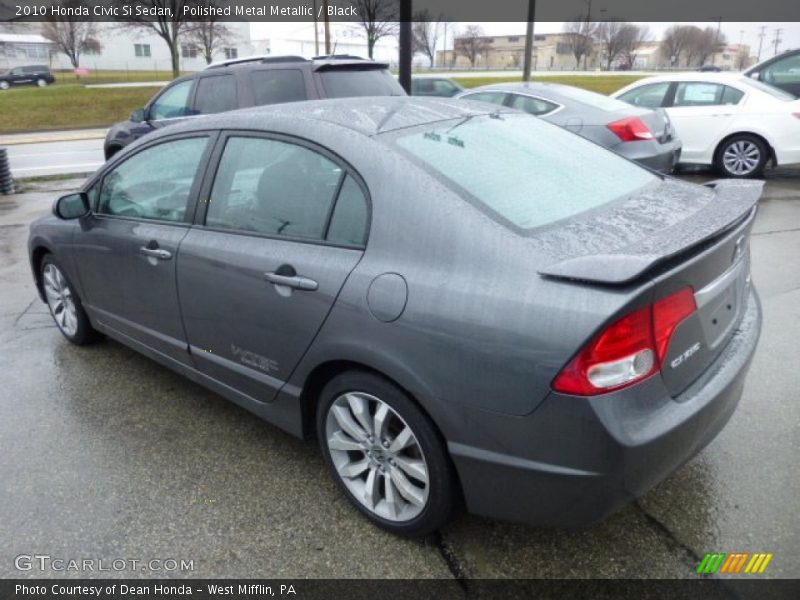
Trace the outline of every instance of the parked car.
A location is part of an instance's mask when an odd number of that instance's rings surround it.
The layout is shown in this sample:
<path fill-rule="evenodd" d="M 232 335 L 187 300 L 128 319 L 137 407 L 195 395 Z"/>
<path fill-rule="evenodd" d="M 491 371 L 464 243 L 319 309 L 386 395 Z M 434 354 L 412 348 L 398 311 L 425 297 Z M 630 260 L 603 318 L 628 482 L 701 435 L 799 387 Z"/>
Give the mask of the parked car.
<path fill-rule="evenodd" d="M 421 75 L 412 77 L 412 90 L 411 95 L 418 96 L 452 97 L 464 91 L 463 88 L 453 80 L 445 77 Z"/>
<path fill-rule="evenodd" d="M 156 129 L 193 117 L 255 106 L 313 99 L 361 96 L 405 95 L 405 91 L 390 73 L 386 64 L 349 56 L 335 55 L 308 60 L 298 56 L 263 56 L 229 60 L 215 63 L 203 71 L 177 79 L 161 91 L 142 109 L 135 111 L 127 121 L 116 124 L 109 130 L 104 145 L 106 160 L 131 142 Z"/>
<path fill-rule="evenodd" d="M 34 65 L 32 66 L 25 66 L 15 67 L 4 73 L 0 73 L 0 90 L 8 90 L 11 86 L 18 85 L 36 85 L 40 87 L 45 87 L 55 82 L 55 78 L 52 73 L 49 67 L 45 65 Z"/>
<path fill-rule="evenodd" d="M 681 142 L 674 132 L 668 116 L 663 111 L 632 107 L 625 103 L 600 94 L 572 86 L 553 83 L 529 82 L 525 83 L 502 83 L 473 88 L 460 95 L 460 99 L 477 100 L 522 110 L 558 125 L 648 167 L 667 173 L 672 171 L 681 154 Z"/>
<path fill-rule="evenodd" d="M 716 65 L 710 64 L 705 64 L 698 68 L 699 73 L 700 72 L 722 72 L 722 68 Z"/>
<path fill-rule="evenodd" d="M 796 97 L 800 97 L 800 49 L 788 51 L 759 63 L 746 70 L 744 74 L 752 78 L 781 89 L 792 94 Z"/>
<path fill-rule="evenodd" d="M 590 524 L 646 492 L 699 451 L 722 429 L 737 405 L 760 331 L 761 310 L 749 273 L 749 239 L 762 183 L 724 181 L 700 186 L 662 177 L 557 126 L 515 111 L 460 101 L 411 97 L 332 100 L 264 107 L 195 119 L 153 133 L 117 154 L 76 192 L 58 199 L 53 214 L 32 224 L 28 250 L 37 288 L 66 340 L 85 345 L 101 332 L 202 384 L 299 437 L 317 437 L 332 476 L 348 499 L 373 522 L 397 534 L 422 535 L 442 526 L 461 493 L 472 513 L 553 526 Z"/>
<path fill-rule="evenodd" d="M 683 146 L 680 162 L 686 164 L 713 165 L 725 176 L 739 178 L 761 176 L 766 165 L 771 162 L 773 166 L 800 163 L 800 102 L 787 92 L 739 74 L 709 73 L 675 73 L 640 80 L 614 93 L 614 97 L 639 107 L 664 108 L 669 115 Z"/>

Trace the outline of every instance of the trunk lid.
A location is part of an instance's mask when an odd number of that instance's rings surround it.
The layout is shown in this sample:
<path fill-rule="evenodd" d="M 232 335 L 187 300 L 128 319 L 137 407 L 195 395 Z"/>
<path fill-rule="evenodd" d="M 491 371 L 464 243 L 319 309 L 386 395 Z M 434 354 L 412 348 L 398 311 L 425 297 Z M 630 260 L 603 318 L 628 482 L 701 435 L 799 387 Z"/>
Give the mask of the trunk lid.
<path fill-rule="evenodd" d="M 744 313 L 750 282 L 749 237 L 764 182 L 724 180 L 701 186 L 666 180 L 663 185 L 626 200 L 609 210 L 582 215 L 559 228 L 543 232 L 535 238 L 537 244 L 549 243 L 554 260 L 538 271 L 547 278 L 618 288 L 652 282 L 648 289 L 654 301 L 689 286 L 693 289 L 697 311 L 676 326 L 661 367 L 662 378 L 671 395 L 678 397 L 719 355 L 734 332 Z"/>

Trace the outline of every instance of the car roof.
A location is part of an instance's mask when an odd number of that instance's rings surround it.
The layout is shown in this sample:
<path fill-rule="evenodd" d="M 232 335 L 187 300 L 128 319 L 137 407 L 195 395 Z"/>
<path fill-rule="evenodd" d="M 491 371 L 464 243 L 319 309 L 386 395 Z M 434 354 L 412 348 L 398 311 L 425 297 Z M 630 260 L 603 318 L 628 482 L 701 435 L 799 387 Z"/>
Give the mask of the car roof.
<path fill-rule="evenodd" d="M 150 134 L 146 137 L 151 140 L 154 135 L 218 128 L 290 132 L 300 122 L 316 121 L 355 131 L 366 136 L 442 121 L 500 112 L 517 112 L 479 103 L 469 103 L 448 98 L 431 98 L 404 96 L 380 96 L 317 100 L 261 106 L 194 118 Z"/>
<path fill-rule="evenodd" d="M 561 102 L 585 104 L 576 99 L 568 94 L 564 93 L 568 88 L 572 88 L 575 86 L 551 82 L 532 82 L 500 82 L 477 87 L 466 90 L 466 94 L 478 91 L 486 91 L 491 90 L 507 92 L 527 93 L 557 100 Z M 590 93 L 596 93 L 583 89 L 582 91 Z"/>
<path fill-rule="evenodd" d="M 256 67 L 264 68 L 273 65 L 284 65 L 288 64 L 307 65 L 314 71 L 324 70 L 332 68 L 365 67 L 377 69 L 385 69 L 389 67 L 388 63 L 379 62 L 350 55 L 338 55 L 320 56 L 309 59 L 295 55 L 258 55 L 254 56 L 218 61 L 210 64 L 201 72 L 212 71 L 216 72 L 227 69 L 242 69 Z"/>

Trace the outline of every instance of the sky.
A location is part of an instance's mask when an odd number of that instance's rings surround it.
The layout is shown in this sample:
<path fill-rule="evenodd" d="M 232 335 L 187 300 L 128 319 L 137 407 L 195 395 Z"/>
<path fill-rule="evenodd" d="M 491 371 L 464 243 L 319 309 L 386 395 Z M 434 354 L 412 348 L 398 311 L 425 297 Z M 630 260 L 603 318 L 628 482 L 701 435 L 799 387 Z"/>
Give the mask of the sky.
<path fill-rule="evenodd" d="M 781 42 L 778 47 L 778 53 L 790 49 L 800 47 L 800 22 L 766 23 L 750 23 L 722 22 L 721 29 L 729 43 L 742 43 L 750 45 L 752 55 L 758 55 L 759 34 L 763 25 L 765 34 L 761 51 L 761 60 L 774 56 L 775 50 L 773 42 L 776 29 L 781 29 Z M 313 24 L 295 22 L 293 23 L 251 23 L 251 34 L 254 39 L 270 38 L 313 39 Z M 463 30 L 469 25 L 480 25 L 487 35 L 524 35 L 526 24 L 522 22 L 491 22 L 487 23 L 454 23 L 456 30 Z M 332 23 L 333 37 L 356 37 L 362 38 L 358 24 Z M 535 33 L 553 33 L 563 31 L 563 22 L 540 22 L 535 24 Z M 659 39 L 665 30 L 674 23 L 647 23 L 655 39 Z M 715 21 L 688 23 L 702 27 L 718 25 Z M 448 33 L 448 47 L 452 47 L 452 33 Z"/>

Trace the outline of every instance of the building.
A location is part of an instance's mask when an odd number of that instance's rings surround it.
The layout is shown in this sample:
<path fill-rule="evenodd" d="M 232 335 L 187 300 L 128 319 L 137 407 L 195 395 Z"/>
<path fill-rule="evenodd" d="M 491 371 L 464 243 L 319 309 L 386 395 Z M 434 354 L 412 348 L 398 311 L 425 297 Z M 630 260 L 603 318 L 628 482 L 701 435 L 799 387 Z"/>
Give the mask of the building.
<path fill-rule="evenodd" d="M 0 33 L 0 70 L 7 70 L 17 66 L 37 64 L 51 64 L 50 60 L 55 51 L 55 46 L 39 34 L 33 33 Z"/>

